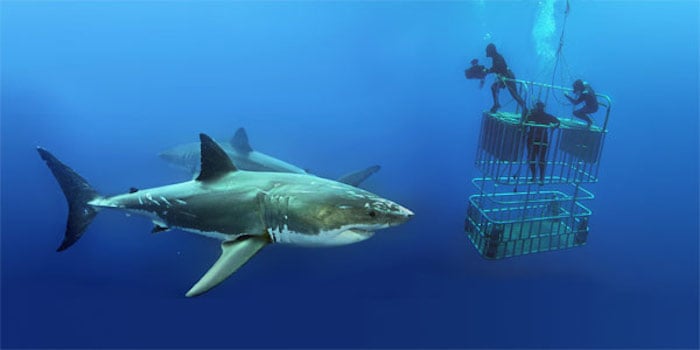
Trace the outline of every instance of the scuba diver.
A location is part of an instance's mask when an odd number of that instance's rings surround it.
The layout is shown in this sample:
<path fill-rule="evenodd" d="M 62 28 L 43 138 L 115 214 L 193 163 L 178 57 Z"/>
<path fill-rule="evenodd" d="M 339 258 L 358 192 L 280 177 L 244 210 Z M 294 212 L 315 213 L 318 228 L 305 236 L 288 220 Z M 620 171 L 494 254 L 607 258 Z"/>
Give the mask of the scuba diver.
<path fill-rule="evenodd" d="M 584 120 L 587 124 L 589 129 L 593 125 L 593 121 L 588 114 L 595 113 L 598 109 L 598 103 L 595 92 L 588 83 L 587 83 L 578 78 L 573 84 L 573 92 L 577 95 L 577 99 L 565 93 L 565 97 L 574 105 L 584 102 L 584 106 L 578 109 L 573 112 L 574 116 Z"/>
<path fill-rule="evenodd" d="M 482 88 L 485 82 L 485 77 L 487 76 L 488 72 L 485 66 L 479 64 L 478 59 L 471 59 L 471 67 L 465 70 L 465 77 L 468 79 L 479 79 L 480 81 L 479 87 Z"/>
<path fill-rule="evenodd" d="M 491 87 L 494 104 L 489 112 L 494 113 L 501 107 L 498 100 L 499 91 L 500 89 L 507 88 L 512 97 L 514 98 L 521 107 L 523 111 L 523 116 L 527 115 L 527 107 L 525 103 L 518 93 L 516 86 L 514 81 L 504 79 L 515 79 L 515 75 L 508 67 L 502 55 L 496 51 L 496 47 L 492 42 L 486 46 L 486 56 L 492 58 L 492 66 L 486 73 L 494 73 L 498 76 Z"/>
<path fill-rule="evenodd" d="M 526 122 L 538 125 L 528 125 L 527 142 L 529 168 L 532 174 L 531 182 L 537 182 L 537 168 L 539 164 L 539 173 L 540 185 L 544 185 L 546 165 L 546 156 L 548 148 L 548 127 L 553 124 L 556 128 L 560 125 L 560 121 L 555 117 L 545 112 L 544 108 L 545 104 L 538 100 L 532 111 L 527 117 Z"/>

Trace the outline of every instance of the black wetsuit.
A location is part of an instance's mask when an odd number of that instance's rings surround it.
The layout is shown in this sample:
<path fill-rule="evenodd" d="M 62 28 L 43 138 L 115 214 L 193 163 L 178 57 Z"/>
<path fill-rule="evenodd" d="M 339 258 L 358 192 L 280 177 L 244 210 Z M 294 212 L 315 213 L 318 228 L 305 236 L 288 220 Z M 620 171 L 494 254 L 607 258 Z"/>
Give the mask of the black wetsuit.
<path fill-rule="evenodd" d="M 535 109 L 528 117 L 527 122 L 538 124 L 543 126 L 529 126 L 527 137 L 528 159 L 529 167 L 532 174 L 532 182 L 536 181 L 536 170 L 538 164 L 540 171 L 540 183 L 544 182 L 546 163 L 546 155 L 549 143 L 548 130 L 547 125 L 552 124 L 560 125 L 560 123 L 558 119 L 542 110 Z"/>
<path fill-rule="evenodd" d="M 489 73 L 495 73 L 504 76 L 508 78 L 515 79 L 515 77 L 511 70 L 508 67 L 503 56 L 499 53 L 493 53 L 491 59 L 492 57 L 492 66 L 489 70 Z"/>
<path fill-rule="evenodd" d="M 494 52 L 492 55 L 492 67 L 487 71 L 490 73 L 496 73 L 498 76 L 496 80 L 491 87 L 494 104 L 491 110 L 493 112 L 497 111 L 500 106 L 498 99 L 498 93 L 500 89 L 507 87 L 510 94 L 523 109 L 524 111 L 527 109 L 525 104 L 521 97 L 519 96 L 515 82 L 511 80 L 505 81 L 501 80 L 501 77 L 509 79 L 514 79 L 516 78 L 513 72 L 508 67 L 504 58 L 500 53 Z"/>
<path fill-rule="evenodd" d="M 575 116 L 586 121 L 589 127 L 592 125 L 593 121 L 588 114 L 596 112 L 599 108 L 597 99 L 594 91 L 589 85 L 585 85 L 584 89 L 581 92 L 577 99 L 574 99 L 568 96 L 566 96 L 572 104 L 576 105 L 583 102 L 584 106 L 578 109 L 573 112 L 574 116 Z"/>

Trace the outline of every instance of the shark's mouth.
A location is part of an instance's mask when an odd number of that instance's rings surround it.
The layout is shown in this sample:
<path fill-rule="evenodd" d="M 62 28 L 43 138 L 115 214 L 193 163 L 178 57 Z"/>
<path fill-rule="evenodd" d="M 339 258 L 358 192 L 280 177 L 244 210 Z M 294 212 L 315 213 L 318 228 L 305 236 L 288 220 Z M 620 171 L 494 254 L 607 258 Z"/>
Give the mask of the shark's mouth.
<path fill-rule="evenodd" d="M 368 237 L 372 236 L 374 234 L 374 230 L 370 230 L 356 227 L 354 227 L 347 230 L 345 231 L 351 232 L 355 234 L 363 236 Z"/>

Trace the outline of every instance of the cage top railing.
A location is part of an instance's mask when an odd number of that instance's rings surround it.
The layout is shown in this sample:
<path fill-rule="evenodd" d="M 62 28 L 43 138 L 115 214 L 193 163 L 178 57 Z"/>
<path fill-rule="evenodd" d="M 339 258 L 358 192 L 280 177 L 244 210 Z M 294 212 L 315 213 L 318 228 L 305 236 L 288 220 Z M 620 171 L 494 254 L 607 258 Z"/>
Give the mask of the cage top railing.
<path fill-rule="evenodd" d="M 547 92 L 546 96 L 549 96 L 549 92 L 558 91 L 563 93 L 568 92 L 573 92 L 572 88 L 563 87 L 549 84 L 517 79 L 503 78 L 504 81 L 512 81 L 519 87 L 520 93 L 524 100 L 532 102 L 529 105 L 533 105 L 536 99 L 538 99 L 542 96 L 543 92 Z M 605 108 L 605 118 L 603 122 L 602 131 L 606 133 L 612 104 L 612 100 L 608 95 L 596 93 L 596 95 L 599 105 Z M 536 97 L 534 92 L 537 88 L 538 92 Z"/>
<path fill-rule="evenodd" d="M 478 196 L 488 199 L 493 202 L 504 205 L 521 203 L 526 201 L 532 203 L 558 201 L 577 200 L 591 200 L 595 199 L 595 195 L 590 191 L 577 184 L 569 183 L 570 184 L 562 183 L 561 186 L 569 185 L 573 194 L 568 194 L 562 191 L 541 188 L 536 184 L 536 190 L 516 191 L 508 191 L 498 192 L 495 187 L 492 191 L 486 191 L 484 187 L 485 183 L 493 182 L 495 180 L 490 177 L 476 177 L 471 180 L 472 185 L 481 192 Z M 532 196 L 539 196 L 543 198 L 535 198 Z M 525 196 L 526 199 L 520 199 Z"/>
<path fill-rule="evenodd" d="M 485 207 L 477 201 L 483 197 L 477 195 L 473 195 L 469 197 L 470 206 L 491 223 L 496 224 L 509 224 L 527 222 L 533 222 L 558 219 L 567 218 L 574 218 L 591 217 L 592 211 L 581 202 L 577 201 L 570 202 L 571 211 L 552 215 L 539 214 L 530 216 L 526 215 L 507 215 L 508 212 L 515 212 L 522 213 L 528 210 L 534 209 L 535 207 L 554 202 L 562 202 L 551 200 L 547 202 L 528 203 L 525 205 L 508 207 L 490 208 Z M 506 215 L 506 217 L 499 217 L 499 215 Z"/>

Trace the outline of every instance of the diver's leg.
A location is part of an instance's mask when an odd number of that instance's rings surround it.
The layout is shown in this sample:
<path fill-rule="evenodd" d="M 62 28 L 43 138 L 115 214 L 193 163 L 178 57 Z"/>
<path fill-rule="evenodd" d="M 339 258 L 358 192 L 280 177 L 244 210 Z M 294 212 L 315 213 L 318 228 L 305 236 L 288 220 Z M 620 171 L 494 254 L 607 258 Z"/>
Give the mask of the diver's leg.
<path fill-rule="evenodd" d="M 532 140 L 528 140 L 528 163 L 531 174 L 531 181 L 534 182 L 536 181 L 536 157 L 538 152 L 537 150 L 537 146 L 533 144 Z"/>
<path fill-rule="evenodd" d="M 517 88 L 514 81 L 507 81 L 506 84 L 508 90 L 511 95 L 516 101 L 520 106 L 523 112 L 523 115 L 527 114 L 528 109 L 526 104 L 522 98 L 517 92 Z"/>
<path fill-rule="evenodd" d="M 545 179 L 546 163 L 546 159 L 547 145 L 540 145 L 538 154 L 540 173 L 540 184 L 544 184 Z"/>
<path fill-rule="evenodd" d="M 585 121 L 586 121 L 587 124 L 589 128 L 592 126 L 593 122 L 591 118 L 586 114 L 586 107 L 583 107 L 573 112 L 574 116 L 575 116 Z"/>
<path fill-rule="evenodd" d="M 583 105 L 585 106 L 580 109 L 586 116 L 589 129 L 593 124 L 593 119 L 590 115 L 598 110 L 598 106 Z"/>
<path fill-rule="evenodd" d="M 498 97 L 500 86 L 500 81 L 497 77 L 497 79 L 491 86 L 492 95 L 493 99 L 493 105 L 490 111 L 491 113 L 495 113 L 500 107 L 499 100 L 498 102 Z"/>

